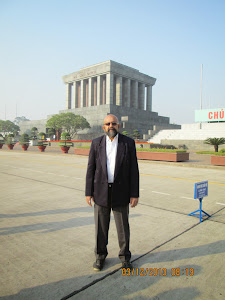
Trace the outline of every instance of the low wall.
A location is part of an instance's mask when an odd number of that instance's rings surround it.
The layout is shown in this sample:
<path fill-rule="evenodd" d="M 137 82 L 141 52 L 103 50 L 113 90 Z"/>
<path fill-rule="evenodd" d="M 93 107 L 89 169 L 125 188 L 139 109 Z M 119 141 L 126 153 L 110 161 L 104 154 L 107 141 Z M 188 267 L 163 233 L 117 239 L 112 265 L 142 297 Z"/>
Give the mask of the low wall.
<path fill-rule="evenodd" d="M 212 155 L 211 158 L 211 163 L 212 165 L 225 166 L 225 156 L 220 156 Z"/>
<path fill-rule="evenodd" d="M 138 152 L 137 150 L 137 159 L 144 160 L 164 161 L 175 162 L 188 161 L 189 159 L 189 153 L 178 153 L 160 152 L 154 152 L 142 151 Z M 89 149 L 75 148 L 74 153 L 77 155 L 82 155 L 86 156 L 89 155 Z"/>

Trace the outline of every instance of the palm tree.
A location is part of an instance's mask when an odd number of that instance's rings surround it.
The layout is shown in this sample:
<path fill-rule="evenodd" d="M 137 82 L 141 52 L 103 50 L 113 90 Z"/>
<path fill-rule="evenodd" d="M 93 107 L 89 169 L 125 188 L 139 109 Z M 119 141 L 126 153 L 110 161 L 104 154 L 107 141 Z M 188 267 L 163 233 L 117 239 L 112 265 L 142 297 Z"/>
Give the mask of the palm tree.
<path fill-rule="evenodd" d="M 224 144 L 225 144 L 225 138 L 208 138 L 204 141 L 204 145 L 205 144 L 213 145 L 216 153 L 217 151 L 218 153 L 218 146 Z"/>

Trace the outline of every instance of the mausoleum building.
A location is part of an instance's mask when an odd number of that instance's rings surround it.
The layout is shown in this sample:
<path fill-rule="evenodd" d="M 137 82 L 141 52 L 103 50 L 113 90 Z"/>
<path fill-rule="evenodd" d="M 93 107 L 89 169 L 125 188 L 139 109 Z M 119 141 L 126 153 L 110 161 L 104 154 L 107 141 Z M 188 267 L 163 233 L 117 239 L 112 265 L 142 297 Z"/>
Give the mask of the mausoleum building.
<path fill-rule="evenodd" d="M 82 131 L 87 138 L 94 136 L 98 136 L 102 129 L 102 121 L 108 113 L 115 114 L 119 119 L 122 124 L 123 129 L 131 133 L 136 129 L 140 130 L 141 135 L 146 135 L 150 133 L 149 131 L 157 128 L 180 128 L 180 125 L 173 125 L 169 123 L 169 118 L 160 116 L 156 112 L 152 112 L 152 89 L 157 79 L 140 72 L 136 69 L 129 67 L 111 60 L 84 68 L 76 72 L 63 76 L 63 80 L 66 85 L 66 109 L 59 112 L 72 112 L 84 116 L 91 125 L 91 129 Z"/>
<path fill-rule="evenodd" d="M 145 110 L 145 93 L 146 95 L 146 109 L 151 112 L 152 108 L 152 87 L 155 83 L 156 79 L 144 74 L 133 68 L 122 65 L 110 60 L 105 62 L 81 69 L 80 71 L 64 76 L 63 79 L 66 84 L 66 109 L 72 109 L 110 104 L 130 108 L 132 107 L 138 109 Z"/>
<path fill-rule="evenodd" d="M 141 136 L 146 140 L 159 131 L 163 129 L 177 129 L 182 126 L 169 123 L 169 117 L 159 116 L 157 112 L 152 111 L 152 92 L 156 79 L 148 75 L 142 73 L 135 69 L 111 60 L 107 61 L 83 68 L 73 73 L 63 76 L 63 81 L 66 87 L 66 102 L 65 109 L 58 113 L 69 112 L 85 117 L 92 128 L 79 131 L 75 139 L 78 140 L 91 140 L 96 137 L 100 136 L 103 132 L 102 127 L 103 121 L 107 114 L 113 114 L 117 116 L 122 126 L 121 131 L 126 131 L 131 134 L 135 129 L 139 130 Z M 53 115 L 49 115 L 46 120 L 26 121 L 20 123 L 21 133 L 27 132 L 34 126 L 38 128 L 39 132 L 46 130 L 46 121 Z"/>

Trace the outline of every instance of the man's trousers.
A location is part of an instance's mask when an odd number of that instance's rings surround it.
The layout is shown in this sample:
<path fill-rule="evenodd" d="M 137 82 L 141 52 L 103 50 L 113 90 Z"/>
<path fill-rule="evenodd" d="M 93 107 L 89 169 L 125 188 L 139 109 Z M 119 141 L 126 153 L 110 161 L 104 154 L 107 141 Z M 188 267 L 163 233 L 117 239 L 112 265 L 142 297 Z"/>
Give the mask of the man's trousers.
<path fill-rule="evenodd" d="M 110 214 L 112 209 L 114 216 L 116 226 L 117 230 L 118 240 L 120 249 L 119 253 L 119 257 L 122 262 L 129 261 L 131 257 L 131 253 L 129 250 L 130 233 L 129 224 L 129 205 L 113 208 L 111 208 L 111 196 L 112 188 L 110 184 L 109 186 L 108 207 L 103 207 L 96 204 L 95 203 L 94 208 L 96 242 L 95 251 L 96 259 L 105 259 L 108 253 L 107 250 L 108 239 L 108 235 L 110 220 Z"/>

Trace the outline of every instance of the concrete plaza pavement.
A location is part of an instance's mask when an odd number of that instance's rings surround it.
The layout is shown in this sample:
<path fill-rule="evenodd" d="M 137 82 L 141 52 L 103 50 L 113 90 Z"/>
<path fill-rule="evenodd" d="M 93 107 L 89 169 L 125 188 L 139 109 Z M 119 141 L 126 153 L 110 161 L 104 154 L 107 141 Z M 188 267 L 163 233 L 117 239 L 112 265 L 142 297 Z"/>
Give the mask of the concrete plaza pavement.
<path fill-rule="evenodd" d="M 93 251 L 94 243 L 94 226 L 93 209 L 86 205 L 84 191 L 87 157 L 70 154 L 66 155 L 54 151 L 41 153 L 33 151 L 24 152 L 12 150 L 0 150 L 0 184 L 1 188 L 0 215 L 0 268 L 1 272 L 0 285 L 0 299 L 6 300 L 29 299 L 35 300 L 80 299 L 224 299 L 225 295 L 224 279 L 225 275 L 225 241 L 224 237 L 225 223 L 225 168 L 221 167 L 212 168 L 206 164 L 159 163 L 153 162 L 139 161 L 140 177 L 140 202 L 138 206 L 130 210 L 131 243 L 132 259 L 135 269 L 133 274 L 122 274 L 118 257 L 118 241 L 114 222 L 112 217 L 109 235 L 108 255 L 103 271 L 95 273 L 91 267 L 95 259 Z M 212 216 L 200 224 L 198 219 L 187 215 L 198 208 L 198 200 L 193 200 L 194 182 L 209 180 L 209 196 L 203 200 L 203 209 Z"/>

